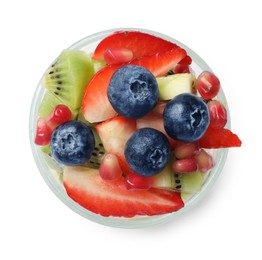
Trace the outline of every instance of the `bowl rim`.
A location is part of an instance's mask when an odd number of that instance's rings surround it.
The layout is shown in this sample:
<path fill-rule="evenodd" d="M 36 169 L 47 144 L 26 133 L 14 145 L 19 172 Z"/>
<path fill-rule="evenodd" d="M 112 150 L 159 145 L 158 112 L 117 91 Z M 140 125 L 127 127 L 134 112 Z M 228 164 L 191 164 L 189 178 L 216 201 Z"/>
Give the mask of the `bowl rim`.
<path fill-rule="evenodd" d="M 171 213 L 162 215 L 146 217 L 148 216 L 129 218 L 104 217 L 89 211 L 75 202 L 67 195 L 63 186 L 50 172 L 51 171 L 39 147 L 34 144 L 35 124 L 37 117 L 37 109 L 43 96 L 44 90 L 41 84 L 44 75 L 48 69 L 48 67 L 38 84 L 32 99 L 29 118 L 29 135 L 32 153 L 38 169 L 44 180 L 55 195 L 66 205 L 75 212 L 85 218 L 94 222 L 107 226 L 130 229 L 131 228 L 143 228 L 162 224 L 170 221 L 185 213 L 196 205 L 207 195 L 219 176 L 224 166 L 228 153 L 228 149 L 219 149 L 219 159 L 216 163 L 216 165 L 211 171 L 203 185 L 201 191 L 197 193 L 187 202 L 186 202 L 184 207 L 178 211 Z M 68 47 L 68 49 L 84 49 L 89 43 L 89 45 L 99 41 L 108 35 L 118 31 L 139 31 L 151 34 L 170 41 L 174 42 L 186 50 L 188 54 L 192 57 L 193 61 L 192 65 L 198 66 L 202 70 L 207 70 L 212 71 L 208 64 L 195 52 L 187 46 L 179 41 L 167 35 L 151 30 L 139 28 L 126 28 L 124 27 L 105 30 L 90 35 L 80 40 Z M 228 114 L 228 119 L 227 128 L 230 128 L 230 116 L 227 101 L 223 90 L 221 87 L 218 97 L 225 104 Z"/>

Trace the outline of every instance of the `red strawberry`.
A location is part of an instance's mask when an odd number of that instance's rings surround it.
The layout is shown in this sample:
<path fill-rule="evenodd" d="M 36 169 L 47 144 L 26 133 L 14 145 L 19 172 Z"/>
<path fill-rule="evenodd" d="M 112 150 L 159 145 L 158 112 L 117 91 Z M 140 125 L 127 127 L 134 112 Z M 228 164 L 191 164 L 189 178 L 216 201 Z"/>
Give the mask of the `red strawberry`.
<path fill-rule="evenodd" d="M 138 58 L 142 56 L 148 55 L 152 55 L 159 52 L 164 52 L 172 48 L 177 45 L 171 42 L 170 42 L 163 39 L 146 33 L 135 31 L 122 31 L 111 34 L 100 42 L 96 48 L 95 53 L 94 51 L 93 59 L 104 59 L 104 54 L 107 49 L 116 48 L 125 48 L 130 50 L 133 54 L 133 58 Z"/>
<path fill-rule="evenodd" d="M 91 123 L 96 122 L 100 122 L 113 117 L 117 114 L 111 105 L 108 99 L 107 94 L 107 90 L 111 77 L 116 70 L 121 67 L 118 65 L 111 65 L 104 68 L 94 75 L 94 76 L 89 83 L 85 91 L 82 105 L 82 109 L 85 119 Z M 176 64 L 186 56 L 186 52 L 182 49 L 177 47 L 163 53 L 158 53 L 154 55 L 150 56 L 145 56 L 124 64 L 130 64 L 139 65 L 144 67 L 151 71 L 155 76 L 160 76 L 166 73 L 170 70 L 175 67 Z"/>
<path fill-rule="evenodd" d="M 223 148 L 236 147 L 240 147 L 242 143 L 238 136 L 230 131 L 229 129 L 221 128 L 213 128 L 209 127 L 202 138 L 198 141 L 200 147 L 205 148 Z"/>
<path fill-rule="evenodd" d="M 131 61 L 130 64 L 139 65 L 144 67 L 148 69 L 155 76 L 162 76 L 166 74 L 169 70 L 174 69 L 178 62 L 180 62 L 185 56 L 186 58 L 186 52 L 185 50 L 180 48 L 181 47 L 175 47 L 170 50 L 150 56 L 143 56 L 142 58 L 134 60 Z"/>
<path fill-rule="evenodd" d="M 137 129 L 136 126 L 136 121 L 132 119 L 128 119 L 121 116 L 116 117 L 108 120 L 95 126 L 99 137 L 100 137 L 106 151 L 107 152 L 113 154 L 117 156 L 121 167 L 124 172 L 132 172 L 127 163 L 125 159 L 124 152 L 126 142 Z"/>
<path fill-rule="evenodd" d="M 95 122 L 100 122 L 113 117 L 117 115 L 117 112 L 113 108 L 110 103 L 107 96 L 107 88 L 109 84 L 111 77 L 116 70 L 121 66 L 117 65 L 111 65 L 113 66 L 108 66 L 102 69 L 95 74 L 89 83 L 85 91 L 82 103 L 82 111 L 84 116 L 86 120 L 92 123 Z"/>
<path fill-rule="evenodd" d="M 125 186 L 123 178 L 120 179 L 113 182 L 102 180 L 97 169 L 91 169 L 78 166 L 80 167 L 65 167 L 63 177 L 64 186 L 68 195 L 76 202 L 90 211 L 103 216 L 128 217 L 132 217 L 138 215 L 150 215 L 148 216 L 164 214 L 176 211 L 182 208 L 184 204 L 181 198 L 180 193 L 172 191 L 163 190 L 155 188 L 152 188 L 148 190 L 134 191 L 128 191 Z"/>
<path fill-rule="evenodd" d="M 193 62 L 192 61 L 191 57 L 187 55 L 186 57 L 182 59 L 179 63 L 181 65 L 189 65 Z"/>

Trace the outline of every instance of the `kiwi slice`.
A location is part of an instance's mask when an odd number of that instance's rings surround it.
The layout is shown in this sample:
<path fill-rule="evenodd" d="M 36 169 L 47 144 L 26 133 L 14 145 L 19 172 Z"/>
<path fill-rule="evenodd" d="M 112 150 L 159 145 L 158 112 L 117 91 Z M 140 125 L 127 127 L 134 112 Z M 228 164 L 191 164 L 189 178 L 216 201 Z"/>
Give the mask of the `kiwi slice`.
<path fill-rule="evenodd" d="M 198 171 L 195 171 L 197 172 L 180 174 L 175 173 L 174 176 L 175 181 L 175 185 L 174 189 L 189 193 L 195 193 L 200 191 L 204 180 L 204 174 Z"/>
<path fill-rule="evenodd" d="M 92 130 L 94 135 L 95 141 L 95 147 L 92 154 L 91 158 L 83 165 L 85 167 L 97 169 L 101 166 L 100 165 L 101 161 L 105 153 L 105 150 L 101 140 L 95 129 L 91 127 Z"/>
<path fill-rule="evenodd" d="M 48 117 L 56 105 L 61 104 L 63 104 L 62 101 L 50 92 L 48 91 L 46 91 L 41 102 L 39 107 L 38 114 L 39 117 L 48 118 Z M 71 108 L 72 115 L 72 119 L 76 119 L 76 118 L 78 114 L 78 110 L 72 110 Z"/>
<path fill-rule="evenodd" d="M 43 79 L 43 84 L 47 90 L 64 104 L 68 105 L 72 111 L 78 110 L 81 106 L 82 100 L 84 93 L 86 87 L 91 78 L 94 74 L 94 67 L 91 58 L 85 52 L 78 50 L 64 50 L 60 55 L 56 61 L 48 70 L 45 75 Z M 43 106 L 41 110 L 44 110 Z"/>
<path fill-rule="evenodd" d="M 96 124 L 88 122 L 84 117 L 84 116 L 81 110 L 80 109 L 77 119 L 78 120 L 82 122 L 91 127 L 92 131 L 94 135 L 95 141 L 95 147 L 91 157 L 83 166 L 90 168 L 98 169 L 100 166 L 101 161 L 105 153 L 105 150 L 101 140 L 99 136 L 96 131 L 95 126 Z"/>
<path fill-rule="evenodd" d="M 159 188 L 170 189 L 180 191 L 184 193 L 187 193 L 194 194 L 200 191 L 203 183 L 204 181 L 204 174 L 198 171 L 191 173 L 178 174 L 178 173 L 173 173 L 171 164 L 170 164 L 165 167 L 163 171 L 156 175 L 154 179 L 153 186 Z"/>
<path fill-rule="evenodd" d="M 196 79 L 193 73 L 181 73 L 179 74 L 174 74 L 169 76 L 157 77 L 157 81 L 159 90 L 160 98 L 162 100 L 170 100 L 174 98 L 176 96 L 183 93 L 194 93 L 196 92 L 195 81 Z"/>

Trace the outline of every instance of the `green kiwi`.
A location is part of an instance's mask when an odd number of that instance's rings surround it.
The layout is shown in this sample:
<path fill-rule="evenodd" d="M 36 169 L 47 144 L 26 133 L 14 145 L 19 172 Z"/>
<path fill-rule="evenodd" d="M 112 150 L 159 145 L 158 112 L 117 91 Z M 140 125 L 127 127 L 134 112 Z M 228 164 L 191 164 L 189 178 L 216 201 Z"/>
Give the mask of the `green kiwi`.
<path fill-rule="evenodd" d="M 92 130 L 94 135 L 95 141 L 95 147 L 94 149 L 91 157 L 83 166 L 90 168 L 93 168 L 98 169 L 100 166 L 101 161 L 105 153 L 105 150 L 101 140 L 95 129 L 91 127 Z"/>
<path fill-rule="evenodd" d="M 185 194 L 194 194 L 200 191 L 203 183 L 204 181 L 204 174 L 198 171 L 191 173 L 178 174 L 173 172 L 171 163 L 165 167 L 163 171 L 156 175 L 154 179 L 153 186 L 154 187 L 160 188 L 169 189 L 180 191 Z"/>
<path fill-rule="evenodd" d="M 195 193 L 200 191 L 204 180 L 204 174 L 198 171 L 191 173 L 185 173 L 179 174 L 175 173 L 174 175 L 175 181 L 176 184 L 174 188 L 177 190 L 178 190 L 189 193 Z"/>
<path fill-rule="evenodd" d="M 39 107 L 38 114 L 39 117 L 48 118 L 48 117 L 56 105 L 61 104 L 62 104 L 62 101 L 50 92 L 48 91 L 46 91 L 41 102 Z M 72 110 L 71 108 L 72 115 L 72 119 L 74 119 L 76 118 L 78 114 L 78 110 Z"/>
<path fill-rule="evenodd" d="M 92 131 L 94 135 L 95 141 L 95 147 L 91 157 L 88 162 L 85 163 L 84 166 L 90 168 L 99 168 L 101 161 L 105 153 L 105 150 L 101 140 L 95 129 L 95 124 L 88 122 L 84 117 L 81 111 L 80 110 L 77 120 L 78 120 L 82 122 L 91 127 Z"/>
<path fill-rule="evenodd" d="M 47 90 L 64 104 L 68 105 L 72 111 L 78 110 L 81 106 L 82 100 L 84 93 L 86 87 L 91 78 L 94 74 L 94 67 L 91 58 L 85 52 L 78 50 L 64 50 L 60 55 L 56 61 L 48 70 L 45 75 L 43 79 L 43 84 Z"/>

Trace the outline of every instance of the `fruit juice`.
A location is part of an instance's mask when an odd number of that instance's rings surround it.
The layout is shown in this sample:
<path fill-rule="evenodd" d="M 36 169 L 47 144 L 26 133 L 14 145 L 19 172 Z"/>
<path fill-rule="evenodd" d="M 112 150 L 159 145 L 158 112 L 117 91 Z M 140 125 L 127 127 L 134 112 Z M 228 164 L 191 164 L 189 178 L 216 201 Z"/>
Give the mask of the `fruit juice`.
<path fill-rule="evenodd" d="M 204 87 L 197 88 L 196 82 L 203 71 L 212 72 L 208 65 L 195 53 L 185 45 L 167 36 L 150 31 L 129 29 L 131 37 L 111 46 L 105 43 L 105 48 L 97 54 L 93 54 L 97 47 L 108 36 L 112 35 L 116 30 L 105 31 L 88 37 L 71 46 L 68 50 L 77 50 L 81 52 L 71 56 L 70 51 L 63 51 L 63 58 L 81 67 L 81 73 L 74 67 L 65 81 L 63 77 L 64 65 L 59 58 L 54 61 L 41 80 L 37 88 L 32 104 L 30 119 L 30 131 L 32 148 L 35 159 L 42 176 L 55 194 L 67 205 L 76 212 L 88 219 L 105 225 L 128 228 L 149 226 L 165 222 L 174 218 L 189 208 L 203 196 L 212 185 L 222 170 L 227 154 L 227 147 L 234 146 L 240 146 L 241 142 L 237 138 L 235 144 L 227 146 L 226 141 L 215 145 L 222 147 L 199 147 L 198 143 L 206 145 L 206 140 L 200 138 L 192 139 L 192 134 L 189 134 L 189 142 L 185 139 L 177 140 L 166 133 L 163 129 L 163 110 L 168 102 L 176 96 L 187 93 L 191 95 L 201 97 L 199 93 Z M 151 108 L 143 114 L 139 114 L 145 108 L 137 109 L 137 113 L 130 115 L 135 109 L 125 108 L 123 112 L 118 110 L 118 101 L 114 102 L 106 92 L 108 88 L 108 79 L 113 92 L 115 87 L 112 76 L 116 71 L 120 71 L 119 76 L 115 76 L 117 82 L 123 73 L 122 68 L 127 64 L 133 66 L 127 68 L 127 74 L 121 81 L 128 77 L 130 70 L 136 66 L 132 77 L 138 77 L 135 82 L 139 81 L 138 73 L 145 74 L 141 68 L 145 66 L 149 71 L 149 76 L 160 91 Z M 167 158 L 167 162 L 156 171 L 149 171 L 146 162 L 146 169 L 137 175 L 134 169 L 139 172 L 139 168 L 145 165 L 145 159 L 141 160 L 140 166 L 136 166 L 135 154 L 128 155 L 127 143 L 132 141 L 131 136 L 139 129 L 143 128 L 156 129 L 152 134 L 151 141 L 163 138 L 171 145 Z M 131 50 L 132 33 L 138 33 L 154 35 L 165 41 L 162 52 L 162 65 L 156 67 L 153 59 L 142 56 L 154 56 L 156 52 L 154 46 L 144 55 L 142 50 L 150 44 L 151 38 L 144 38 L 143 44 Z M 76 144 L 70 140 L 66 143 L 70 152 L 68 159 L 61 151 L 59 144 L 62 139 L 69 136 L 74 140 L 75 134 L 70 129 L 76 125 L 77 135 L 92 136 L 80 141 L 81 159 L 78 153 L 71 153 L 71 147 Z M 221 87 L 214 97 L 222 105 L 220 115 L 227 110 L 227 120 L 220 120 L 217 124 L 223 123 L 222 128 L 230 129 L 230 120 L 226 99 Z M 170 57 L 177 57 L 178 53 L 185 56 L 184 62 L 190 66 L 174 66 L 172 74 L 162 69 L 169 63 Z M 206 129 L 210 123 L 208 118 L 204 131 L 209 133 L 214 142 L 211 146 L 217 141 L 211 129 Z M 69 86 L 80 85 L 87 86 L 79 91 L 72 92 Z M 151 205 L 159 196 L 167 202 L 163 204 Z M 166 90 L 179 81 L 179 88 L 175 91 Z M 152 159 L 158 158 L 163 149 L 158 148 Z M 124 204 L 116 199 L 115 195 L 123 197 Z M 93 61 L 95 55 L 102 56 L 105 60 L 97 59 Z M 173 44 L 178 45 L 182 50 L 172 49 Z M 147 209 L 147 203 L 154 208 L 153 212 Z M 98 202 L 91 205 L 88 197 Z M 170 209 L 168 205 L 170 195 L 172 196 Z M 136 143 L 140 149 L 139 143 L 145 143 L 139 139 Z M 175 155 L 176 159 L 170 162 L 169 158 Z M 147 145 L 140 157 L 147 152 Z M 118 205 L 117 209 L 113 209 L 110 205 Z M 101 184 L 106 191 L 105 195 L 101 189 Z M 184 158 L 183 153 L 192 154 Z M 122 144 L 119 137 L 126 139 Z M 121 104 L 128 103 L 124 98 Z M 204 109 L 211 109 L 211 104 Z M 87 146 L 82 148 L 83 141 Z M 82 155 L 82 149 L 87 153 Z M 137 85 L 133 85 L 136 92 Z M 201 160 L 206 163 L 201 165 Z M 73 77 L 77 74 L 77 80 Z M 134 211 L 130 210 L 134 205 Z M 207 94 L 205 100 L 209 99 Z M 215 102 L 213 106 L 217 109 Z"/>

